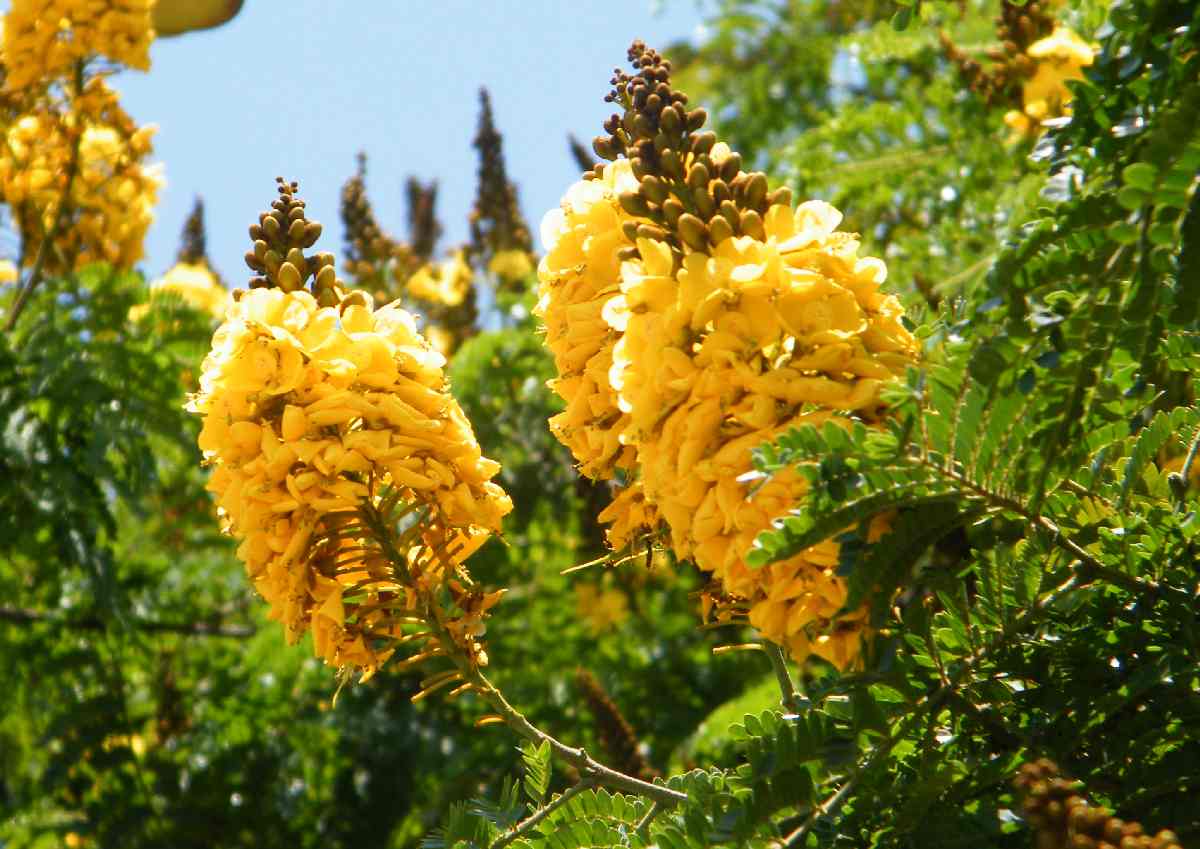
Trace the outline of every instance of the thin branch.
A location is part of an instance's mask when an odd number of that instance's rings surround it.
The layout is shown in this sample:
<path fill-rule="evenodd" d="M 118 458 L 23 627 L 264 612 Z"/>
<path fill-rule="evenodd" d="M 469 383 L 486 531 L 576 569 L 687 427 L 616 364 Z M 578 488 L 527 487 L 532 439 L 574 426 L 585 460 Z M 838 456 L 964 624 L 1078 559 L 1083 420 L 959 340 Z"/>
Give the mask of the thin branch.
<path fill-rule="evenodd" d="M 768 640 L 764 640 L 762 646 L 770 661 L 781 691 L 782 703 L 790 713 L 797 715 L 800 711 L 800 698 L 789 672 L 780 646 Z"/>
<path fill-rule="evenodd" d="M 586 779 L 569 788 L 561 794 L 537 810 L 527 818 L 516 824 L 492 843 L 490 849 L 500 849 L 534 828 L 552 813 L 583 791 L 592 787 L 592 782 Z"/>
<path fill-rule="evenodd" d="M 483 674 L 478 668 L 459 666 L 465 677 L 514 732 L 538 745 L 548 742 L 552 752 L 579 770 L 582 775 L 596 783 L 629 793 L 645 797 L 670 807 L 687 800 L 686 794 L 636 778 L 608 767 L 591 758 L 583 749 L 570 747 L 535 726 L 506 700 L 504 696 Z"/>
<path fill-rule="evenodd" d="M 133 620 L 131 624 L 134 629 L 147 632 L 176 633 L 192 636 L 203 636 L 241 638 L 253 636 L 257 629 L 251 625 L 199 621 L 178 623 L 140 620 Z M 0 621 L 18 624 L 29 624 L 43 622 L 51 623 L 66 629 L 101 631 L 107 630 L 109 623 L 99 617 L 93 616 L 77 619 L 69 619 L 48 612 L 5 606 L 0 606 Z"/>
<path fill-rule="evenodd" d="M 635 826 L 635 833 L 645 839 L 648 835 L 648 830 L 650 825 L 653 820 L 662 809 L 661 805 L 656 801 L 651 803 L 650 807 L 645 814 L 638 822 Z"/>

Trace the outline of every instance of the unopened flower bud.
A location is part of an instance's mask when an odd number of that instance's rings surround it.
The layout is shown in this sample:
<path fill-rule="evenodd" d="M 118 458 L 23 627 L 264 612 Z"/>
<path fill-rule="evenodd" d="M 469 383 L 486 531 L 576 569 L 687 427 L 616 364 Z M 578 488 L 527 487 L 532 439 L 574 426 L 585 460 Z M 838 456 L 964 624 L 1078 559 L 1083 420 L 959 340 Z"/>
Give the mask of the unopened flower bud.
<path fill-rule="evenodd" d="M 622 192 L 619 196 L 619 203 L 624 210 L 631 215 L 645 217 L 649 215 L 646 199 L 640 192 L 634 191 Z"/>
<path fill-rule="evenodd" d="M 647 200 L 657 203 L 662 203 L 669 197 L 669 188 L 657 177 L 652 175 L 648 175 L 641 180 L 641 193 L 645 196 Z"/>
<path fill-rule="evenodd" d="M 687 176 L 687 181 L 688 185 L 694 188 L 706 188 L 710 179 L 710 175 L 707 168 L 701 163 L 697 162 L 689 169 Z"/>
<path fill-rule="evenodd" d="M 269 241 L 275 241 L 279 239 L 281 231 L 280 222 L 274 216 L 268 215 L 262 220 L 262 227 Z"/>
<path fill-rule="evenodd" d="M 677 230 L 682 241 L 694 250 L 702 251 L 707 249 L 708 235 L 708 229 L 701 219 L 689 213 L 684 213 L 678 221 Z"/>
<path fill-rule="evenodd" d="M 709 240 L 715 246 L 734 235 L 734 232 L 728 221 L 722 216 L 719 215 L 712 218 L 709 224 Z"/>
<path fill-rule="evenodd" d="M 290 262 L 284 262 L 280 266 L 276 275 L 280 288 L 287 292 L 298 290 L 302 285 L 299 272 L 295 265 Z"/>
<path fill-rule="evenodd" d="M 767 177 L 762 172 L 756 172 L 750 176 L 747 182 L 745 192 L 745 202 L 748 207 L 757 210 L 765 199 L 768 188 Z"/>
<path fill-rule="evenodd" d="M 323 229 L 321 224 L 315 221 L 311 221 L 306 224 L 303 236 L 300 242 L 301 246 L 305 248 L 311 247 L 320 238 Z"/>

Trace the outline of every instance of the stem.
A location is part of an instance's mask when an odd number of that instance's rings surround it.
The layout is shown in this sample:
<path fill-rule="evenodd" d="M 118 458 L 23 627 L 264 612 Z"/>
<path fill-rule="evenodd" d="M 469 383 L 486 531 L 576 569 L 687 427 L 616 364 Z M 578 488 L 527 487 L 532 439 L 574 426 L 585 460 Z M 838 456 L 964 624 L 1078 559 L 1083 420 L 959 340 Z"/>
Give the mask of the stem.
<path fill-rule="evenodd" d="M 797 715 L 800 711 L 800 698 L 789 672 L 781 648 L 776 644 L 768 640 L 763 640 L 762 646 L 770 661 L 781 691 L 782 703 L 790 713 Z"/>
<path fill-rule="evenodd" d="M 635 826 L 635 833 L 644 838 L 648 835 L 648 830 L 651 823 L 654 818 L 663 809 L 656 800 L 650 806 L 646 813 Z"/>
<path fill-rule="evenodd" d="M 549 743 L 552 752 L 579 770 L 582 775 L 596 783 L 629 793 L 643 796 L 669 807 L 687 800 L 686 794 L 636 778 L 608 767 L 591 758 L 582 748 L 573 748 L 568 746 L 535 726 L 508 702 L 500 691 L 476 668 L 463 670 L 466 678 L 513 731 L 536 744 Z"/>
<path fill-rule="evenodd" d="M 501 849 L 535 827 L 552 813 L 582 791 L 591 788 L 592 782 L 587 779 L 571 787 L 526 818 L 511 828 L 492 843 L 490 849 Z"/>

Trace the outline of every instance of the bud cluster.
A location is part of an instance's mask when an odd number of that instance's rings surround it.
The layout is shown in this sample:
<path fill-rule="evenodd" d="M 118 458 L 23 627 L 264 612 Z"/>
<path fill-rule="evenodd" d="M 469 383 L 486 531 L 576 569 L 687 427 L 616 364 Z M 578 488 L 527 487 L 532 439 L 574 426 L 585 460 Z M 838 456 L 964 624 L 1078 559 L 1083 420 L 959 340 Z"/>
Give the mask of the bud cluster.
<path fill-rule="evenodd" d="M 490 97 L 486 89 L 480 89 L 480 114 L 477 133 L 473 143 L 479 154 L 477 197 L 470 216 L 471 238 L 467 249 L 470 261 L 494 274 L 500 290 L 506 292 L 522 290 L 523 284 L 534 269 L 532 237 L 519 207 L 516 189 L 507 176 L 503 152 L 503 139 L 495 124 Z"/>
<path fill-rule="evenodd" d="M 1001 46 L 989 49 L 987 56 L 994 64 L 987 69 L 955 44 L 946 32 L 940 32 L 939 37 L 945 55 L 957 68 L 970 90 L 991 106 L 1007 104 L 1020 105 L 1022 81 L 1032 76 L 1036 68 L 1034 61 L 1025 52 L 1031 45 L 1050 34 L 1054 28 L 1054 21 L 1045 8 L 1046 4 L 1038 0 L 1022 5 L 1003 0 L 1000 14 L 995 19 L 996 34 Z"/>
<path fill-rule="evenodd" d="M 685 249 L 706 252 L 728 238 L 741 235 L 764 238 L 763 217 L 773 204 L 790 205 L 790 190 L 784 188 L 770 192 L 765 174 L 743 171 L 741 156 L 718 144 L 714 132 L 700 132 L 708 117 L 702 108 L 687 110 L 687 96 L 670 86 L 670 63 L 639 41 L 634 42 L 627 56 L 637 70 L 633 75 L 616 68 L 606 100 L 624 108 L 622 114 L 613 113 L 603 126 L 609 135 L 597 137 L 592 144 L 597 155 L 609 161 L 626 156 L 639 187 L 620 196 L 621 207 L 636 220 L 625 223 L 622 230 L 630 244 L 621 258 L 636 256 L 634 244 L 639 237 L 668 243 L 680 257 Z M 585 178 L 599 176 L 607 166 L 599 163 Z"/>
<path fill-rule="evenodd" d="M 247 266 L 258 274 L 249 280 L 249 288 L 278 288 L 288 293 L 304 289 L 311 277 L 313 294 L 321 306 L 335 306 L 341 301 L 334 288 L 339 285 L 334 268 L 334 256 L 324 251 L 308 258 L 303 251 L 313 246 L 322 233 L 322 224 L 306 218 L 304 201 L 295 196 L 299 184 L 285 182 L 282 177 L 277 177 L 279 197 L 271 203 L 271 209 L 260 213 L 258 223 L 251 225 L 249 232 L 254 246 L 244 257 Z"/>
<path fill-rule="evenodd" d="M 1022 814 L 1036 831 L 1038 849 L 1181 849 L 1177 836 L 1165 828 L 1153 836 L 1146 834 L 1140 823 L 1123 821 L 1106 808 L 1092 805 L 1085 799 L 1081 782 L 1064 779 L 1055 763 L 1045 758 L 1023 765 L 1012 782 L 1022 801 Z"/>

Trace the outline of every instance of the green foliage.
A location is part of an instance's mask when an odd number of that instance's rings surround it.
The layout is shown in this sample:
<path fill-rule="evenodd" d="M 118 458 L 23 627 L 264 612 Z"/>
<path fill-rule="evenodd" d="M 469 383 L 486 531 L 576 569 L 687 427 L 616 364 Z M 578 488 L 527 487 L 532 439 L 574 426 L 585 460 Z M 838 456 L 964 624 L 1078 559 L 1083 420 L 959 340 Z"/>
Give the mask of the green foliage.
<path fill-rule="evenodd" d="M 601 554 L 606 485 L 585 485 L 544 423 L 560 406 L 545 384 L 554 368 L 528 314 L 527 292 L 501 298 L 502 325 L 466 341 L 448 368 L 453 388 L 516 506 L 503 535 L 470 561 L 478 581 L 510 588 L 488 624 L 489 675 L 532 722 L 605 762 L 603 739 L 571 682 L 580 664 L 602 681 L 653 766 L 675 771 L 657 782 L 688 797 L 675 806 L 612 790 L 532 743 L 518 750 L 505 729 L 468 729 L 488 708 L 469 696 L 409 703 L 419 683 L 389 671 L 334 696 L 334 677 L 266 620 L 205 495 L 194 421 L 181 410 L 212 330 L 208 319 L 169 299 L 135 322 L 128 311 L 147 294 L 140 276 L 93 268 L 41 285 L 13 332 L 0 336 L 0 595 L 0 841 L 6 846 L 154 846 L 555 847 L 1030 847 L 1009 780 L 1021 762 L 1048 755 L 1122 817 L 1200 843 L 1200 674 L 1196 560 L 1200 425 L 1194 381 L 1200 362 L 1200 17 L 1185 0 L 1080 1 L 1052 12 L 1100 46 L 1095 63 L 1073 87 L 1073 111 L 1033 142 L 1009 141 L 1001 104 L 985 106 L 942 55 L 939 29 L 978 59 L 992 46 L 994 3 L 721 0 L 699 41 L 672 48 L 681 87 L 711 112 L 720 136 L 775 179 L 838 206 L 869 252 L 883 257 L 925 350 L 922 363 L 888 391 L 884 421 L 792 430 L 757 453 L 759 477 L 796 468 L 810 488 L 748 554 L 756 569 L 836 535 L 849 609 L 869 604 L 874 634 L 863 668 L 840 674 L 818 661 L 793 669 L 801 692 L 788 698 L 759 652 L 711 652 L 747 636 L 735 627 L 699 630 L 691 597 L 702 581 L 687 564 L 566 571 Z M 594 616 L 598 598 L 615 599 L 612 618 Z"/>

